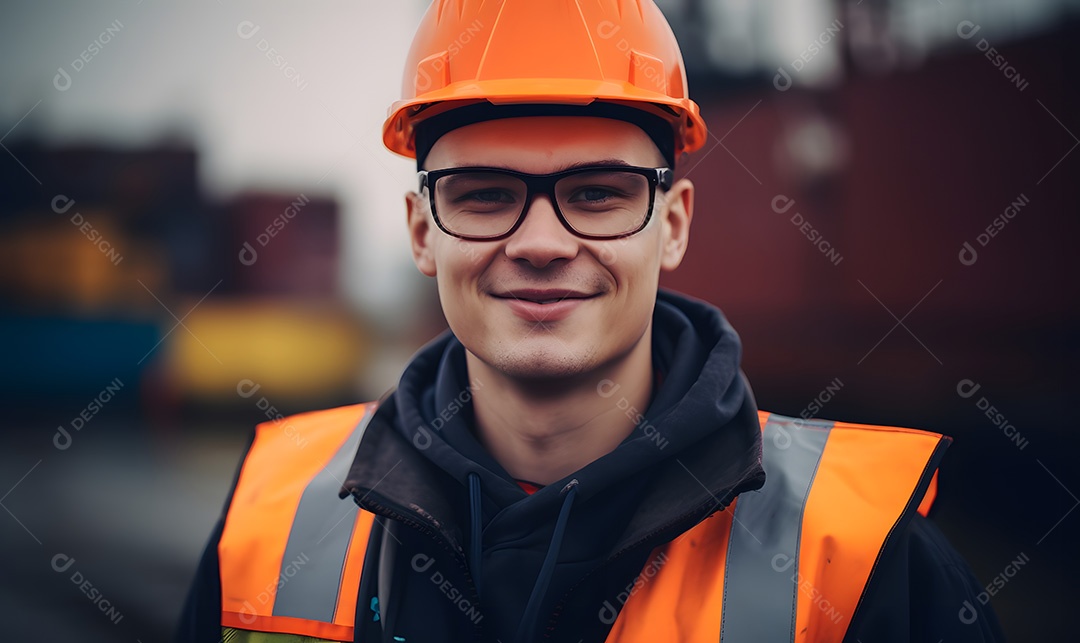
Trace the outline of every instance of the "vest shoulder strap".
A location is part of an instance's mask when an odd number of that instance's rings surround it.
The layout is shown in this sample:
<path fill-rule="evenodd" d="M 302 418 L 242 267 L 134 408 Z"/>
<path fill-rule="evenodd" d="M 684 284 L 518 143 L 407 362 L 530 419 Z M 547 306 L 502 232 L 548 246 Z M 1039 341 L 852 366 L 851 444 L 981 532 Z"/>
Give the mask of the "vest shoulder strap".
<path fill-rule="evenodd" d="M 340 499 L 338 494 L 375 404 L 369 403 L 298 415 L 258 425 L 254 441 L 243 463 L 218 547 L 222 594 L 222 625 L 229 628 L 299 635 L 339 641 L 352 641 L 355 608 L 364 552 L 374 515 L 360 510 L 351 497 Z"/>
<path fill-rule="evenodd" d="M 941 435 L 912 429 L 794 418 L 760 412 L 766 482 L 760 490 L 740 495 L 728 509 L 713 515 L 677 539 L 656 549 L 637 580 L 607 640 L 611 643 L 643 643 L 662 639 L 676 632 L 680 641 L 700 642 L 760 640 L 779 641 L 842 641 L 874 568 L 891 535 L 901 528 L 921 504 L 949 439 Z"/>

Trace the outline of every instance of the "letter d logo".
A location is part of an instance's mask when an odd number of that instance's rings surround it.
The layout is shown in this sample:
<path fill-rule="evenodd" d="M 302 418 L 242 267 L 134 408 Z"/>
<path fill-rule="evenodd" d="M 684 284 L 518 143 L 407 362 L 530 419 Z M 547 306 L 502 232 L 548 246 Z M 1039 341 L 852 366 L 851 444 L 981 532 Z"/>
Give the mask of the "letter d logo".
<path fill-rule="evenodd" d="M 414 81 L 417 94 L 418 93 L 422 93 L 426 91 L 431 87 L 433 82 L 430 74 L 422 67 L 418 66 L 416 76 Z"/>
<path fill-rule="evenodd" d="M 256 609 L 250 602 L 245 600 L 243 606 L 238 615 L 240 621 L 245 624 L 253 624 L 257 619 Z"/>
<path fill-rule="evenodd" d="M 609 379 L 604 379 L 599 382 L 597 386 L 597 393 L 602 397 L 607 398 L 611 396 L 622 386 Z"/>
<path fill-rule="evenodd" d="M 772 199 L 771 206 L 774 212 L 778 214 L 784 214 L 795 205 L 795 201 L 784 195 L 778 194 Z"/>
<path fill-rule="evenodd" d="M 240 38 L 245 39 L 250 39 L 262 28 L 254 23 L 246 20 L 239 23 L 237 27 L 237 33 Z"/>
<path fill-rule="evenodd" d="M 777 427 L 777 431 L 772 436 L 774 444 L 778 449 L 784 450 L 790 447 L 792 443 L 791 434 L 782 428 Z"/>
<path fill-rule="evenodd" d="M 62 68 L 58 67 L 58 71 L 54 78 L 54 87 L 59 91 L 63 92 L 69 90 L 72 84 L 72 80 L 69 74 Z"/>
<path fill-rule="evenodd" d="M 976 383 L 973 380 L 965 379 L 958 382 L 957 387 L 957 392 L 960 397 L 965 398 L 971 398 L 981 387 L 981 385 Z"/>
<path fill-rule="evenodd" d="M 62 553 L 57 553 L 52 559 L 51 565 L 54 570 L 61 573 L 64 572 L 74 564 L 76 560 Z"/>
<path fill-rule="evenodd" d="M 415 571 L 422 573 L 428 570 L 434 563 L 434 559 L 422 553 L 418 553 L 411 559 L 412 566 Z"/>
<path fill-rule="evenodd" d="M 772 568 L 778 572 L 785 571 L 793 566 L 795 562 L 794 558 L 782 553 L 777 553 L 772 560 Z"/>
<path fill-rule="evenodd" d="M 959 259 L 960 263 L 966 266 L 972 265 L 977 261 L 978 253 L 971 245 L 971 244 L 965 241 L 959 254 Z"/>
<path fill-rule="evenodd" d="M 422 426 L 418 426 L 415 434 L 413 440 L 414 445 L 420 450 L 425 450 L 431 446 L 432 442 L 432 435 Z"/>
<path fill-rule="evenodd" d="M 600 249 L 600 262 L 605 266 L 611 266 L 618 260 L 618 256 L 616 251 L 608 245 L 603 245 Z"/>
<path fill-rule="evenodd" d="M 773 83 L 775 88 L 780 91 L 786 91 L 792 87 L 792 78 L 783 67 L 778 67 L 776 75 L 774 77 Z"/>
<path fill-rule="evenodd" d="M 256 251 L 249 242 L 244 242 L 243 247 L 239 253 L 239 259 L 240 263 L 246 266 L 252 266 L 257 260 L 258 255 Z"/>
<path fill-rule="evenodd" d="M 597 26 L 597 33 L 601 39 L 607 40 L 613 37 L 621 30 L 621 26 L 617 25 L 614 22 L 607 20 L 600 22 Z"/>
<path fill-rule="evenodd" d="M 969 20 L 964 20 L 957 24 L 957 35 L 963 39 L 967 40 L 973 37 L 982 27 Z"/>
<path fill-rule="evenodd" d="M 975 623 L 978 616 L 973 606 L 969 601 L 965 600 L 963 603 L 963 607 L 959 610 L 958 617 L 962 624 L 969 625 Z"/>
<path fill-rule="evenodd" d="M 618 611 L 606 600 L 605 600 L 599 612 L 598 617 L 601 622 L 607 625 L 614 623 L 618 615 Z"/>
<path fill-rule="evenodd" d="M 249 398 L 255 394 L 262 386 L 249 379 L 245 379 L 238 382 L 237 389 L 237 394 L 243 398 Z"/>
<path fill-rule="evenodd" d="M 62 426 L 57 426 L 57 432 L 54 436 L 53 442 L 55 447 L 59 450 L 65 450 L 71 446 L 72 442 L 72 438 L 69 432 L 65 430 Z"/>
<path fill-rule="evenodd" d="M 59 214 L 65 214 L 75 203 L 74 199 L 70 199 L 64 195 L 58 194 L 52 200 L 51 204 L 53 211 Z"/>

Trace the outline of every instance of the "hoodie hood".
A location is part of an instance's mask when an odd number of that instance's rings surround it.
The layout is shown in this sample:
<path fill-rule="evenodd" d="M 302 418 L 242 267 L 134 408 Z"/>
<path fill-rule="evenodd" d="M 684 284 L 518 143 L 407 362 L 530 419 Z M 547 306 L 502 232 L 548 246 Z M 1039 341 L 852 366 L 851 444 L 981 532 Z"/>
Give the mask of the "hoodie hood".
<path fill-rule="evenodd" d="M 420 350 L 407 367 L 396 390 L 384 397 L 362 440 L 342 494 L 352 492 L 361 507 L 377 513 L 389 506 L 420 519 L 465 560 L 483 608 L 485 632 L 506 640 L 522 640 L 522 626 L 530 638 L 539 629 L 550 635 L 556 620 L 546 615 L 572 612 L 566 600 L 575 590 L 591 599 L 582 615 L 608 601 L 638 572 L 652 548 L 668 541 L 730 503 L 739 492 L 760 488 L 764 480 L 756 403 L 740 367 L 741 345 L 737 334 L 716 306 L 660 289 L 653 315 L 652 348 L 655 382 L 652 401 L 633 431 L 617 448 L 560 481 L 528 495 L 473 436 L 472 396 L 483 384 L 469 379 L 463 346 L 449 330 Z M 616 404 L 622 404 L 617 385 L 597 387 Z M 612 575 L 593 573 L 605 566 Z"/>

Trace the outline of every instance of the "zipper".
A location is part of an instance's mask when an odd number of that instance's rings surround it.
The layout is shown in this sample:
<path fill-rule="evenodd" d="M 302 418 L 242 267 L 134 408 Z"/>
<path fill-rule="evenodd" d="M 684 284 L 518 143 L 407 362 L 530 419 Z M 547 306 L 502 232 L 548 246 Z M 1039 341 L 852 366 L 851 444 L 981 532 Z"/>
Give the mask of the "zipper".
<path fill-rule="evenodd" d="M 475 584 L 467 567 L 467 562 L 464 557 L 463 550 L 455 550 L 445 536 L 435 527 L 426 521 L 421 522 L 400 511 L 397 504 L 369 489 L 365 495 L 367 499 L 362 501 L 356 488 L 349 491 L 357 505 L 361 508 L 397 521 L 417 530 L 422 534 L 430 537 L 441 545 L 457 562 L 463 574 L 472 604 L 480 608 L 480 600 Z M 476 642 L 482 639 L 481 625 L 473 623 Z M 372 499 L 373 496 L 384 499 L 385 504 L 381 504 Z M 364 505 L 369 505 L 370 509 Z"/>

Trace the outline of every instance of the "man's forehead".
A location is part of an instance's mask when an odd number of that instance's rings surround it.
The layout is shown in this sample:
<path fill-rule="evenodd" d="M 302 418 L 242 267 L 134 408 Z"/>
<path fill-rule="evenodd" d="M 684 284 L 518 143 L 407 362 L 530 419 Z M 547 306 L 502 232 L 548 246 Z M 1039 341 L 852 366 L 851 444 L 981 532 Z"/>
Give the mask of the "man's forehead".
<path fill-rule="evenodd" d="M 425 165 L 428 169 L 469 165 L 522 169 L 522 163 L 543 165 L 544 169 L 535 171 L 554 172 L 586 165 L 618 164 L 625 165 L 664 165 L 663 156 L 647 134 L 635 124 L 616 119 L 588 116 L 529 116 L 489 120 L 469 124 L 447 132 L 434 143 Z"/>

